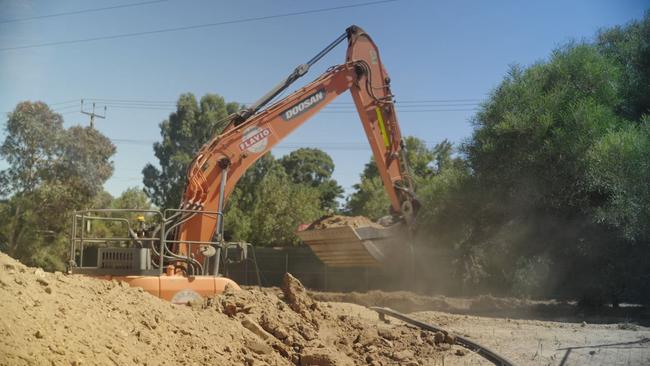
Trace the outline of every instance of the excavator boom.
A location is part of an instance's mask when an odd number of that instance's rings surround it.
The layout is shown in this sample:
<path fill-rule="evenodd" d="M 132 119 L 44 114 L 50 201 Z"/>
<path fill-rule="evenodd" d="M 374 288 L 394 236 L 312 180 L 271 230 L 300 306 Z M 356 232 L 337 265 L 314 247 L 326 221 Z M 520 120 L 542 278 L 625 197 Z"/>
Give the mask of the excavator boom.
<path fill-rule="evenodd" d="M 217 215 L 187 215 L 179 218 L 176 238 L 182 243 L 178 249 L 181 254 L 189 254 L 200 260 L 201 252 L 188 253 L 189 249 L 182 242 L 223 241 L 223 209 L 226 200 L 245 171 L 287 136 L 344 92 L 350 91 L 391 203 L 392 213 L 408 222 L 412 221 L 415 203 L 412 179 L 408 172 L 405 152 L 390 88 L 390 79 L 381 61 L 377 47 L 368 35 L 359 27 L 351 26 L 346 32 L 308 62 L 297 67 L 286 79 L 251 106 L 230 117 L 230 122 L 223 132 L 203 146 L 188 169 L 188 181 L 180 209 L 217 212 Z M 366 266 L 378 264 L 386 254 L 381 243 L 388 243 L 396 230 L 379 228 L 350 228 L 300 231 L 298 234 L 326 264 L 348 266 Z M 348 43 L 345 63 L 331 68 L 309 84 L 264 109 L 268 103 L 308 71 L 309 67 L 346 38 Z"/>

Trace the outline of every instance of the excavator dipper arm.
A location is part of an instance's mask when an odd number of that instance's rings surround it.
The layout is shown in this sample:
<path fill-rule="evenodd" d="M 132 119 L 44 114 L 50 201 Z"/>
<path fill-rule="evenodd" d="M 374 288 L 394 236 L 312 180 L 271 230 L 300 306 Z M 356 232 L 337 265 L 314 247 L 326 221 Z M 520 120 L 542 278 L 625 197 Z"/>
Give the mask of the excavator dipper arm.
<path fill-rule="evenodd" d="M 408 221 L 413 214 L 413 184 L 406 165 L 405 153 L 389 85 L 390 79 L 381 62 L 376 45 L 360 27 L 352 26 L 343 35 L 306 64 L 299 66 L 291 75 L 252 106 L 232 116 L 231 121 L 221 134 L 215 137 L 202 147 L 188 169 L 188 180 L 181 207 L 185 209 L 221 212 L 227 198 L 246 170 L 293 131 L 343 93 L 349 90 L 352 95 L 394 213 L 403 216 Z M 261 108 L 307 71 L 310 66 L 346 37 L 348 42 L 346 63 L 331 68 L 311 83 L 264 109 Z M 222 240 L 223 223 L 220 215 L 192 215 L 185 217 L 179 227 L 177 238 L 180 242 Z M 202 255 L 193 249 L 193 256 L 198 259 Z M 187 250 L 181 243 L 180 252 L 187 254 Z"/>

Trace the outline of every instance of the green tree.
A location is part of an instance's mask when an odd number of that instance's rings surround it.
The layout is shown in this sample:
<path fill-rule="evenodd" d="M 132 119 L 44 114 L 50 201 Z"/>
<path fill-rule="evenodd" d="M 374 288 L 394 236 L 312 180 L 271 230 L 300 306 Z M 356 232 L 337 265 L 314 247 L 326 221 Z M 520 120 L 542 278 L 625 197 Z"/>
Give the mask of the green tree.
<path fill-rule="evenodd" d="M 603 197 L 607 197 L 603 204 L 595 207 L 595 220 L 621 229 L 625 238 L 632 241 L 650 241 L 650 173 L 650 116 L 642 124 L 638 126 L 630 125 L 619 131 L 612 131 L 597 142 L 589 152 L 589 182 L 591 187 Z"/>
<path fill-rule="evenodd" d="M 228 202 L 225 212 L 225 228 L 227 236 L 234 240 L 248 241 L 257 245 L 270 246 L 293 245 L 300 243 L 294 233 L 298 226 L 303 223 L 308 223 L 319 217 L 324 213 L 321 202 L 322 192 L 318 187 L 296 182 L 288 175 L 280 161 L 274 158 L 272 154 L 268 153 L 259 160 L 242 176 Z"/>
<path fill-rule="evenodd" d="M 650 256 L 648 237 L 648 205 L 650 194 L 645 183 L 650 179 L 647 123 L 648 101 L 648 13 L 643 21 L 601 32 L 596 43 L 571 43 L 554 51 L 549 60 L 527 68 L 513 67 L 505 79 L 493 92 L 475 118 L 475 132 L 464 148 L 471 174 L 463 194 L 481 203 L 475 211 L 443 205 L 445 214 L 454 217 L 459 211 L 468 213 L 462 221 L 467 228 L 466 248 L 475 253 L 484 272 L 476 288 L 498 288 L 520 294 L 575 297 L 582 294 L 584 303 L 597 303 L 606 299 L 616 303 L 622 298 L 649 301 L 641 289 L 647 288 L 647 260 Z"/>
<path fill-rule="evenodd" d="M 151 203 L 148 197 L 142 189 L 137 187 L 131 187 L 122 192 L 120 196 L 112 200 L 111 205 L 112 208 L 121 209 L 145 209 L 143 210 L 151 209 Z"/>
<path fill-rule="evenodd" d="M 335 209 L 343 189 L 331 177 L 334 165 L 330 157 L 322 151 L 315 149 L 300 149 L 278 160 L 270 154 L 266 154 L 244 173 L 226 203 L 224 223 L 226 239 L 250 241 L 263 245 L 284 245 L 297 243 L 297 239 L 293 233 L 299 224 L 315 219 L 325 209 Z M 153 203 L 162 208 L 178 207 L 186 181 L 186 168 L 202 146 L 221 131 L 227 125 L 226 117 L 241 107 L 235 103 L 225 103 L 223 98 L 213 95 L 205 95 L 198 104 L 192 94 L 184 94 L 179 99 L 177 110 L 170 118 L 160 124 L 162 141 L 153 145 L 160 169 L 149 163 L 143 170 L 145 191 Z"/>
<path fill-rule="evenodd" d="M 473 216 L 473 222 L 480 226 L 473 226 L 472 248 L 482 248 L 479 260 L 487 271 L 484 280 L 476 286 L 517 289 L 518 294 L 538 294 L 544 288 L 560 297 L 585 290 L 586 281 L 579 275 L 591 267 L 602 265 L 605 254 L 602 250 L 602 241 L 610 236 L 594 225 L 586 212 L 598 202 L 598 195 L 588 183 L 588 152 L 597 141 L 624 122 L 614 113 L 621 100 L 618 91 L 620 73 L 616 65 L 588 44 L 571 44 L 555 51 L 548 62 L 534 65 L 525 70 L 514 66 L 475 118 L 476 129 L 472 138 L 464 147 L 480 193 L 483 210 L 477 211 L 485 217 Z M 546 265 L 553 269 L 542 276 L 535 272 Z M 564 286 L 553 288 L 553 282 Z M 532 283 L 525 278 L 537 279 Z"/>
<path fill-rule="evenodd" d="M 101 192 L 102 186 L 112 173 L 113 167 L 110 158 L 116 151 L 110 140 L 92 128 L 74 127 L 65 129 L 60 115 L 52 112 L 47 105 L 41 102 L 22 102 L 9 114 L 6 129 L 7 135 L 0 149 L 0 155 L 10 166 L 0 174 L 6 185 L 5 194 L 8 198 L 2 209 L 3 220 L 7 220 L 2 229 L 7 242 L 6 249 L 9 254 L 29 264 L 34 264 L 55 268 L 62 268 L 66 240 L 69 212 L 91 203 L 94 197 Z"/>
<path fill-rule="evenodd" d="M 283 168 L 270 152 L 263 156 L 244 173 L 235 187 L 226 204 L 224 219 L 224 225 L 226 237 L 233 240 L 247 241 L 251 241 L 253 230 L 251 218 L 252 213 L 256 205 L 256 192 L 259 188 L 263 179 L 269 171 Z"/>
<path fill-rule="evenodd" d="M 471 141 L 464 147 L 472 168 L 485 187 L 493 188 L 493 193 L 501 195 L 500 199 L 517 202 L 525 210 L 534 207 L 563 210 L 567 206 L 578 208 L 587 204 L 590 194 L 585 178 L 586 164 L 586 153 L 596 140 L 620 123 L 613 110 L 621 102 L 616 90 L 620 72 L 613 64 L 589 45 L 579 44 L 565 47 L 555 51 L 547 64 L 537 64 L 525 70 L 514 66 L 506 78 L 493 93 L 490 99 L 474 120 L 476 128 Z"/>
<path fill-rule="evenodd" d="M 618 65 L 621 72 L 620 91 L 623 101 L 617 110 L 622 116 L 630 120 L 639 121 L 644 114 L 648 114 L 650 110 L 650 9 L 645 14 L 644 18 L 638 21 L 633 21 L 624 26 L 616 26 L 602 31 L 598 34 L 596 44 L 599 51 L 605 56 Z"/>
<path fill-rule="evenodd" d="M 313 148 L 300 148 L 283 157 L 279 160 L 289 177 L 294 183 L 307 185 L 316 188 L 321 192 L 320 198 L 322 209 L 334 211 L 339 207 L 337 200 L 342 197 L 343 189 L 332 177 L 334 169 L 334 164 L 330 156 L 321 150 Z"/>
<path fill-rule="evenodd" d="M 274 169 L 266 174 L 255 193 L 255 204 L 251 213 L 251 225 L 253 229 L 250 238 L 253 243 L 270 246 L 285 245 L 296 245 L 301 243 L 294 233 L 300 224 L 312 222 L 323 214 L 319 199 L 321 192 L 317 189 L 304 184 L 293 183 L 282 169 Z"/>
<path fill-rule="evenodd" d="M 213 137 L 220 133 L 227 124 L 226 116 L 235 112 L 241 107 L 236 103 L 226 103 L 222 97 L 212 94 L 207 94 L 198 102 L 191 92 L 180 96 L 177 105 L 177 110 L 170 115 L 169 119 L 162 122 L 160 126 L 162 141 L 154 143 L 154 152 L 160 168 L 148 163 L 143 170 L 145 191 L 154 204 L 162 208 L 177 208 L 180 203 L 186 180 L 186 169 L 200 148 Z"/>
<path fill-rule="evenodd" d="M 360 183 L 353 185 L 355 191 L 347 198 L 346 209 L 348 214 L 365 216 L 375 220 L 389 213 L 390 202 L 373 157 L 370 162 L 366 164 L 362 173 Z M 452 157 L 452 146 L 446 139 L 431 149 L 426 146 L 425 142 L 415 137 L 407 136 L 405 140 L 406 154 L 410 169 L 416 182 L 416 189 L 426 180 L 443 171 L 446 167 L 456 163 L 457 158 Z"/>
<path fill-rule="evenodd" d="M 347 213 L 351 215 L 365 216 L 372 220 L 376 220 L 388 214 L 390 205 L 390 202 L 384 188 L 381 178 L 374 176 L 375 177 L 362 178 L 360 183 L 354 185 L 353 187 L 355 190 L 348 198 L 346 205 Z"/>

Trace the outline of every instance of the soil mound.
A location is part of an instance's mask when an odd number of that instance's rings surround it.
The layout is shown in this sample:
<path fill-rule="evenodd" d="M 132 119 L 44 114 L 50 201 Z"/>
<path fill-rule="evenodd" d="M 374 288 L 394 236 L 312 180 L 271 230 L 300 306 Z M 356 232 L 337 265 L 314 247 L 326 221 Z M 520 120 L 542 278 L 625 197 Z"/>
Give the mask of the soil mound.
<path fill-rule="evenodd" d="M 375 223 L 366 217 L 360 216 L 349 216 L 333 215 L 331 216 L 326 216 L 314 222 L 308 226 L 307 230 L 319 230 L 323 229 L 350 226 L 354 228 L 361 227 L 371 227 L 384 228 L 379 224 Z"/>
<path fill-rule="evenodd" d="M 341 302 L 345 302 L 352 303 L 368 307 L 373 306 L 388 307 L 406 313 L 429 310 L 446 311 L 454 310 L 455 306 L 448 301 L 444 296 L 422 296 L 411 292 L 403 291 L 386 292 L 378 290 L 372 290 L 364 293 L 356 292 L 343 293 L 331 292 L 312 292 L 313 297 L 318 301 Z"/>
<path fill-rule="evenodd" d="M 0 300 L 3 306 L 0 328 L 0 365 L 77 365 L 88 364 L 113 365 L 211 364 L 243 364 L 252 354 L 246 342 L 256 338 L 250 332 L 221 312 L 196 310 L 185 306 L 176 306 L 154 297 L 138 288 L 132 288 L 123 282 L 99 280 L 77 275 L 65 275 L 59 272 L 49 273 L 37 268 L 28 268 L 0 252 Z M 262 356 L 265 361 L 272 364 L 282 364 L 284 359 L 272 352 Z"/>
<path fill-rule="evenodd" d="M 126 283 L 94 279 L 78 275 L 45 272 L 40 269 L 27 267 L 0 252 L 0 300 L 4 307 L 0 319 L 0 365 L 80 365 L 84 364 L 115 365 L 209 364 L 220 365 L 346 365 L 360 364 L 381 365 L 391 364 L 416 365 L 439 364 L 442 356 L 450 348 L 435 343 L 433 334 L 399 324 L 379 324 L 374 320 L 349 314 L 330 304 L 315 301 L 298 280 L 287 274 L 281 293 L 251 289 L 243 291 L 228 289 L 223 295 L 189 306 L 177 306 L 154 297 L 140 289 L 129 287 Z"/>
<path fill-rule="evenodd" d="M 330 304 L 315 301 L 298 280 L 289 274 L 285 274 L 281 295 L 271 289 L 240 291 L 228 291 L 210 306 L 224 311 L 229 308 L 235 310 L 227 312 L 289 362 L 298 365 L 384 365 L 399 364 L 422 365 L 435 364 L 440 361 L 443 353 L 450 350 L 448 345 L 436 345 L 434 338 L 434 334 L 403 325 L 382 324 L 360 317 L 346 314 L 345 311 L 339 311 Z"/>

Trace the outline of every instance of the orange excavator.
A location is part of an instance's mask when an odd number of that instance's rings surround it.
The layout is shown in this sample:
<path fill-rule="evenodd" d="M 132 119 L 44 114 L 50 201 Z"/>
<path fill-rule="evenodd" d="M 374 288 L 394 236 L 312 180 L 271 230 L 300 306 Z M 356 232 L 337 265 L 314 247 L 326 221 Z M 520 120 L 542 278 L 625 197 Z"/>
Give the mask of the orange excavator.
<path fill-rule="evenodd" d="M 106 218 L 102 213 L 112 213 L 116 210 L 87 210 L 75 212 L 73 221 L 70 268 L 72 272 L 123 280 L 165 299 L 182 303 L 194 297 L 220 293 L 228 284 L 236 286 L 231 280 L 219 276 L 219 266 L 229 245 L 224 238 L 223 212 L 225 203 L 241 176 L 259 159 L 287 136 L 344 92 L 350 91 L 367 137 L 379 172 L 391 204 L 391 218 L 388 225 L 345 226 L 303 230 L 296 233 L 326 265 L 350 267 L 381 265 L 393 251 L 404 251 L 408 234 L 413 225 L 418 206 L 398 122 L 388 74 L 382 64 L 377 47 L 367 33 L 357 26 L 351 26 L 333 42 L 306 63 L 300 65 L 284 80 L 256 102 L 228 117 L 229 123 L 225 129 L 202 147 L 188 167 L 187 183 L 180 207 L 172 210 L 139 212 L 140 229 L 132 229 L 127 219 Z M 128 237 L 110 240 L 121 244 L 99 249 L 84 260 L 84 246 L 94 242 L 109 243 L 96 238 L 84 237 L 84 231 L 91 220 L 115 220 L 127 226 Z M 276 102 L 271 102 L 297 80 L 308 72 L 309 68 L 344 40 L 348 43 L 345 63 L 332 67 L 309 84 Z M 137 210 L 117 210 L 122 214 L 134 214 Z M 155 217 L 145 220 L 144 214 Z"/>

